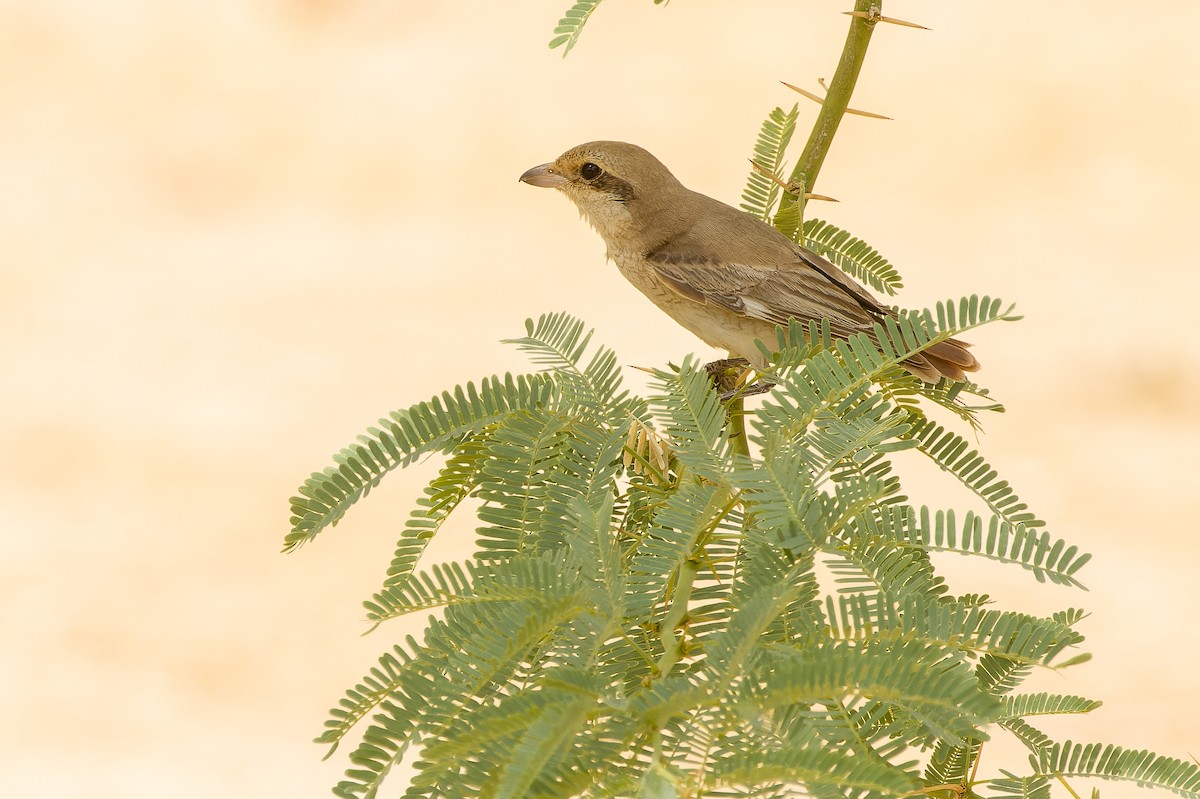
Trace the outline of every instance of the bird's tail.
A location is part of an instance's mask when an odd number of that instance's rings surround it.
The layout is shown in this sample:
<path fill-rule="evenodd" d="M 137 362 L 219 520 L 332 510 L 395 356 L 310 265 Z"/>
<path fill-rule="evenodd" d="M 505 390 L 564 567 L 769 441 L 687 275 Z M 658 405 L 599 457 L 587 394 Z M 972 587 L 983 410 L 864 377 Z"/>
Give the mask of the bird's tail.
<path fill-rule="evenodd" d="M 931 346 L 917 355 L 905 361 L 904 366 L 910 372 L 928 382 L 937 382 L 939 378 L 944 377 L 953 381 L 962 381 L 966 379 L 965 373 L 977 371 L 980 367 L 980 363 L 969 351 L 970 344 L 954 339 L 949 339 Z"/>

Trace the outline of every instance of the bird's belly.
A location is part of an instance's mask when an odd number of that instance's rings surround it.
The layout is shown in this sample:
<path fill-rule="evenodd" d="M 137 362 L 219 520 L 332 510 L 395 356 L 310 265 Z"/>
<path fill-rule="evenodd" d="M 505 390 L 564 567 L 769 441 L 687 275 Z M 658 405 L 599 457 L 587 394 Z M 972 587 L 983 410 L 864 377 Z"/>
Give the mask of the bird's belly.
<path fill-rule="evenodd" d="M 678 323 L 711 346 L 742 356 L 761 367 L 765 360 L 753 341 L 761 338 L 769 347 L 775 344 L 774 326 L 763 321 L 735 314 L 723 308 L 688 298 L 668 286 L 655 274 L 653 267 L 640 260 L 614 259 L 621 273 L 640 291 Z"/>

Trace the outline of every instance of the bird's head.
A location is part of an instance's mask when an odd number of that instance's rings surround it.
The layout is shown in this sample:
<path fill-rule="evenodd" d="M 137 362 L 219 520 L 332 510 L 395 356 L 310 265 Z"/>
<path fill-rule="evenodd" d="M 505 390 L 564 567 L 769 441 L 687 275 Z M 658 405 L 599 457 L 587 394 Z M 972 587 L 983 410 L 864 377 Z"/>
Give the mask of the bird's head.
<path fill-rule="evenodd" d="M 662 163 L 647 151 L 635 145 L 614 141 L 596 141 L 576 146 L 565 152 L 554 161 L 531 168 L 521 175 L 520 181 L 534 186 L 559 189 L 576 204 L 582 214 L 607 242 L 636 236 L 650 219 L 659 215 L 665 200 L 669 201 L 676 191 L 686 191 Z"/>

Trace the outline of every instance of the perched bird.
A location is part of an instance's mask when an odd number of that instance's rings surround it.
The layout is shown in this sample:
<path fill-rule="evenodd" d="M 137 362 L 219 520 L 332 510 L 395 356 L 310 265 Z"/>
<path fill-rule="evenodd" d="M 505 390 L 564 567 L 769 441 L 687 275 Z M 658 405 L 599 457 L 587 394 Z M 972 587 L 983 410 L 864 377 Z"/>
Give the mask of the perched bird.
<path fill-rule="evenodd" d="M 684 187 L 659 160 L 639 146 L 615 141 L 596 141 L 574 147 L 552 162 L 528 169 L 519 180 L 534 186 L 560 189 L 604 239 L 608 255 L 627 279 L 661 309 L 707 343 L 762 366 L 764 360 L 754 341 L 773 342 L 775 325 L 828 319 L 833 337 L 844 338 L 860 331 L 872 335 L 873 323 L 897 315 L 829 261 L 795 243 L 769 225 L 737 209 Z M 963 341 L 949 340 L 934 345 L 903 363 L 909 371 L 927 381 L 960 380 L 980 366 Z"/>

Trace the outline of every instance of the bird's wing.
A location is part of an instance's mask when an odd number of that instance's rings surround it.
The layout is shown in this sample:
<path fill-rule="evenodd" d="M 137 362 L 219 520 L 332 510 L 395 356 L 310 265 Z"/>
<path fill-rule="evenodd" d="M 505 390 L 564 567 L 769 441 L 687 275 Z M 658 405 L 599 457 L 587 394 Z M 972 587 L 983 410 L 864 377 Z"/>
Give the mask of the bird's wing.
<path fill-rule="evenodd" d="M 715 305 L 737 314 L 784 326 L 793 318 L 805 322 L 828 319 L 834 336 L 843 337 L 871 328 L 874 322 L 893 313 L 829 262 L 805 250 L 797 249 L 795 259 L 783 264 L 734 263 L 690 254 L 685 251 L 664 248 L 648 255 L 663 283 L 681 295 L 695 301 Z"/>

